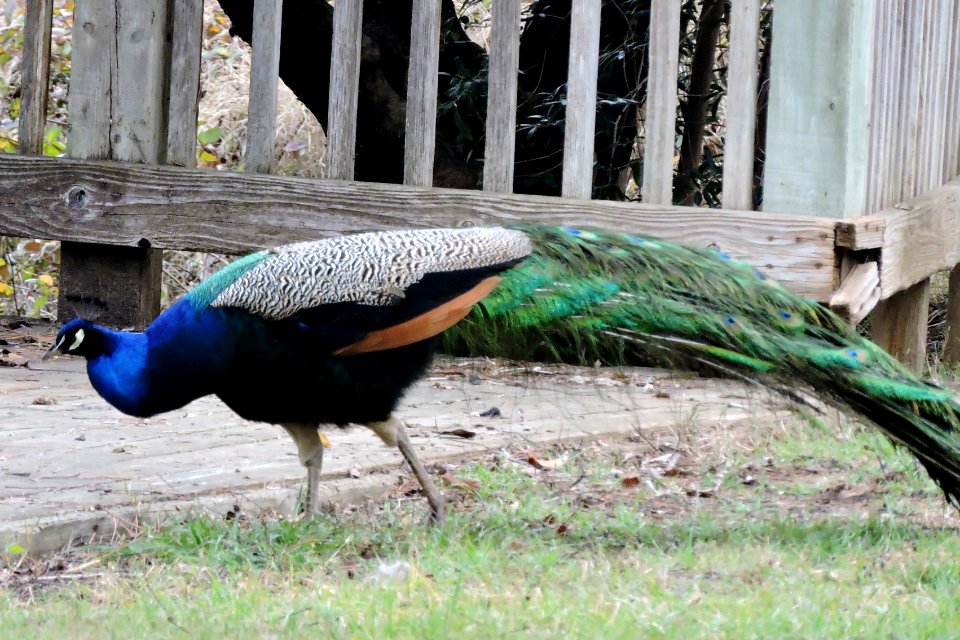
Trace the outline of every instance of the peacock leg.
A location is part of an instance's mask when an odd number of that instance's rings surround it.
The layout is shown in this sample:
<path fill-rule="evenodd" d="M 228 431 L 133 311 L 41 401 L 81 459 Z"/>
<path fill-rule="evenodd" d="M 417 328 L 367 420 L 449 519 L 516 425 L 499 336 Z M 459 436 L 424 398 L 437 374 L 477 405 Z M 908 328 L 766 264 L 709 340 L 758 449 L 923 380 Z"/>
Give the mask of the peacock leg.
<path fill-rule="evenodd" d="M 431 508 L 431 515 L 436 523 L 441 524 L 444 519 L 444 498 L 434 484 L 428 472 L 419 459 L 408 437 L 401 421 L 392 415 L 388 420 L 364 425 L 372 430 L 389 446 L 397 446 L 419 481 Z"/>
<path fill-rule="evenodd" d="M 307 492 L 304 507 L 304 518 L 314 517 L 318 511 L 318 498 L 320 474 L 322 469 L 323 445 L 319 435 L 317 425 L 302 423 L 289 423 L 281 425 L 290 435 L 296 443 L 300 461 L 307 469 Z"/>

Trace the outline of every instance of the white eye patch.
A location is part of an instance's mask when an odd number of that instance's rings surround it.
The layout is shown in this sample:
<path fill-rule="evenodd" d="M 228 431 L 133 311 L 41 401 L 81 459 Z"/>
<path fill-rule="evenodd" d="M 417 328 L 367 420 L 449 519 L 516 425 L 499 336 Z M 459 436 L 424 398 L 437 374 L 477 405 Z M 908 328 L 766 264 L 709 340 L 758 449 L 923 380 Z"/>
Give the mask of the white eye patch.
<path fill-rule="evenodd" d="M 83 329 L 79 329 L 76 333 L 73 343 L 69 346 L 68 351 L 72 351 L 76 349 L 82 342 L 84 338 L 84 333 Z"/>

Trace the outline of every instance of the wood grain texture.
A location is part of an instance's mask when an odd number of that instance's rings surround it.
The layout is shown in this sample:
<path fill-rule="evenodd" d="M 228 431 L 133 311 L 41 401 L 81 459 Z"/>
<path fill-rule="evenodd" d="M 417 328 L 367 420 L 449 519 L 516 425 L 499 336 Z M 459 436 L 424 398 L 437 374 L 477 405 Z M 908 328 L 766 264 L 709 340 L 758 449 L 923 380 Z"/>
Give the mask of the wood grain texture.
<path fill-rule="evenodd" d="M 431 186 L 433 182 L 433 169 L 435 146 L 439 59 L 440 17 L 440 0 L 419 0 L 413 3 L 409 64 L 407 76 L 407 95 L 404 159 L 404 184 L 418 186 Z"/>
<path fill-rule="evenodd" d="M 863 176 L 867 145 L 866 123 L 870 113 L 869 73 L 871 62 L 863 53 L 869 50 L 872 35 L 871 0 L 836 2 L 832 0 L 788 0 L 777 6 L 773 21 L 771 69 L 764 183 L 764 209 L 811 215 L 839 212 L 843 218 L 867 214 Z"/>
<path fill-rule="evenodd" d="M 873 313 L 870 335 L 872 340 L 914 371 L 922 371 L 926 366 L 926 349 L 930 283 L 929 278 L 912 286 L 879 303 Z"/>
<path fill-rule="evenodd" d="M 75 158 L 110 158 L 111 97 L 113 92 L 113 70 L 117 67 L 115 33 L 117 28 L 116 5 L 112 2 L 82 2 L 75 5 L 68 115 L 71 125 L 68 137 L 68 154 Z"/>
<path fill-rule="evenodd" d="M 331 58 L 330 87 L 326 156 L 326 177 L 334 179 L 352 180 L 354 176 L 360 60 L 360 48 L 362 37 L 362 22 L 363 0 L 338 0 L 334 5 L 332 54 Z"/>
<path fill-rule="evenodd" d="M 254 4 L 250 90 L 245 167 L 248 172 L 270 173 L 275 165 L 275 149 L 277 102 L 282 6 L 284 0 L 256 0 Z"/>
<path fill-rule="evenodd" d="M 657 236 L 701 247 L 714 246 L 748 261 L 797 292 L 818 300 L 827 301 L 839 282 L 834 240 L 836 219 L 697 208 L 594 201 L 446 189 L 428 189 L 368 183 L 243 174 L 23 156 L 0 156 L 0 233 L 136 246 L 144 242 L 159 248 L 240 253 L 266 246 L 351 233 L 386 229 L 511 223 L 520 221 L 604 227 Z"/>
<path fill-rule="evenodd" d="M 41 152 L 46 119 L 51 38 L 53 0 L 32 0 L 27 3 L 23 31 L 23 47 L 21 61 L 21 104 L 19 120 L 19 149 L 21 153 L 37 154 Z"/>
<path fill-rule="evenodd" d="M 572 5 L 570 42 L 565 119 L 562 196 L 573 198 L 590 199 L 592 194 L 595 125 L 601 13 L 601 0 L 579 0 Z"/>
<path fill-rule="evenodd" d="M 936 272 L 950 270 L 960 262 L 960 177 L 909 201 L 883 210 L 871 215 L 840 222 L 837 227 L 837 245 L 854 251 L 879 250 L 881 256 L 880 275 L 883 298 L 887 298 L 923 280 Z"/>
<path fill-rule="evenodd" d="M 672 203 L 673 162 L 676 151 L 675 126 L 678 99 L 677 84 L 679 57 L 679 38 L 681 3 L 674 0 L 652 0 L 649 51 L 650 61 L 645 121 L 645 139 L 643 159 L 642 200 L 650 204 L 668 204 Z"/>
<path fill-rule="evenodd" d="M 843 279 L 840 286 L 830 299 L 829 306 L 839 315 L 853 324 L 857 324 L 868 315 L 879 302 L 881 293 L 878 264 L 874 260 L 854 265 L 848 274 Z"/>
<path fill-rule="evenodd" d="M 170 45 L 167 99 L 166 107 L 168 127 L 166 147 L 163 162 L 180 166 L 192 167 L 196 166 L 199 87 L 203 9 L 203 0 L 170 0 L 170 13 L 168 23 Z"/>
<path fill-rule="evenodd" d="M 734 209 L 753 209 L 753 191 L 759 45 L 760 0 L 733 0 L 730 11 L 730 37 L 728 57 L 726 117 L 725 124 L 722 202 L 724 207 Z"/>
<path fill-rule="evenodd" d="M 111 95 L 111 159 L 135 162 L 158 162 L 165 147 L 166 137 L 166 111 L 164 107 L 165 87 L 167 4 L 166 0 L 116 0 L 117 27 L 114 35 L 117 49 L 116 67 Z"/>
<path fill-rule="evenodd" d="M 520 0 L 494 0 L 492 7 L 492 22 L 489 53 L 488 95 L 483 180 L 483 187 L 485 191 L 510 193 L 513 189 L 515 150 L 520 28 Z"/>

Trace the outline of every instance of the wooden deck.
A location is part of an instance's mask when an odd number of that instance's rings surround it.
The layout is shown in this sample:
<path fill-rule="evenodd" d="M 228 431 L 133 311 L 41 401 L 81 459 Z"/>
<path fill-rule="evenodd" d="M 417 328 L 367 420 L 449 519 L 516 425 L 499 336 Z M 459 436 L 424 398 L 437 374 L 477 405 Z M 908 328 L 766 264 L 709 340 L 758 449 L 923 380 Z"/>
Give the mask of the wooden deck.
<path fill-rule="evenodd" d="M 145 421 L 127 417 L 108 406 L 90 387 L 80 359 L 63 358 L 40 364 L 37 349 L 26 367 L 0 367 L 0 542 L 5 550 L 15 543 L 39 553 L 56 549 L 72 541 L 110 538 L 123 533 L 124 523 L 195 509 L 224 513 L 236 506 L 250 514 L 267 508 L 291 515 L 303 473 L 293 444 L 278 426 L 241 421 L 216 399 L 205 398 L 177 411 Z M 772 411 L 756 393 L 731 383 L 677 377 L 662 371 L 636 369 L 625 372 L 551 367 L 519 368 L 478 361 L 443 361 L 407 395 L 400 413 L 427 464 L 509 447 L 518 448 L 644 431 L 652 437 L 719 421 L 724 424 L 769 418 Z M 323 492 L 329 501 L 342 503 L 382 494 L 399 482 L 401 457 L 362 427 L 343 431 L 333 428 L 325 432 L 332 444 L 325 457 Z M 464 429 L 476 435 L 467 439 L 447 432 Z M 500 417 L 480 416 L 494 406 Z"/>

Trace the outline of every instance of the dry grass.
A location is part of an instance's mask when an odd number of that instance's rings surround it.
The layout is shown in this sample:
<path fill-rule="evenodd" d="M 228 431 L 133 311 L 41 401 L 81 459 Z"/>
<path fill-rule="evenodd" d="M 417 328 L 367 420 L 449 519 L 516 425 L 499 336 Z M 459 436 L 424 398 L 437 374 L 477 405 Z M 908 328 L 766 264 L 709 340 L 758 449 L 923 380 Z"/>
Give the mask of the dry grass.
<path fill-rule="evenodd" d="M 250 76 L 250 46 L 228 34 L 229 21 L 214 0 L 205 0 L 203 51 L 201 74 L 201 96 L 199 108 L 199 129 L 203 131 L 215 127 L 221 130 L 220 144 L 206 145 L 208 150 L 217 152 L 219 162 L 212 165 L 217 168 L 235 170 L 242 169 L 246 135 L 246 123 Z M 308 177 L 324 177 L 325 135 L 315 116 L 296 98 L 292 91 L 281 82 L 278 94 L 278 111 L 276 153 L 278 173 Z"/>

